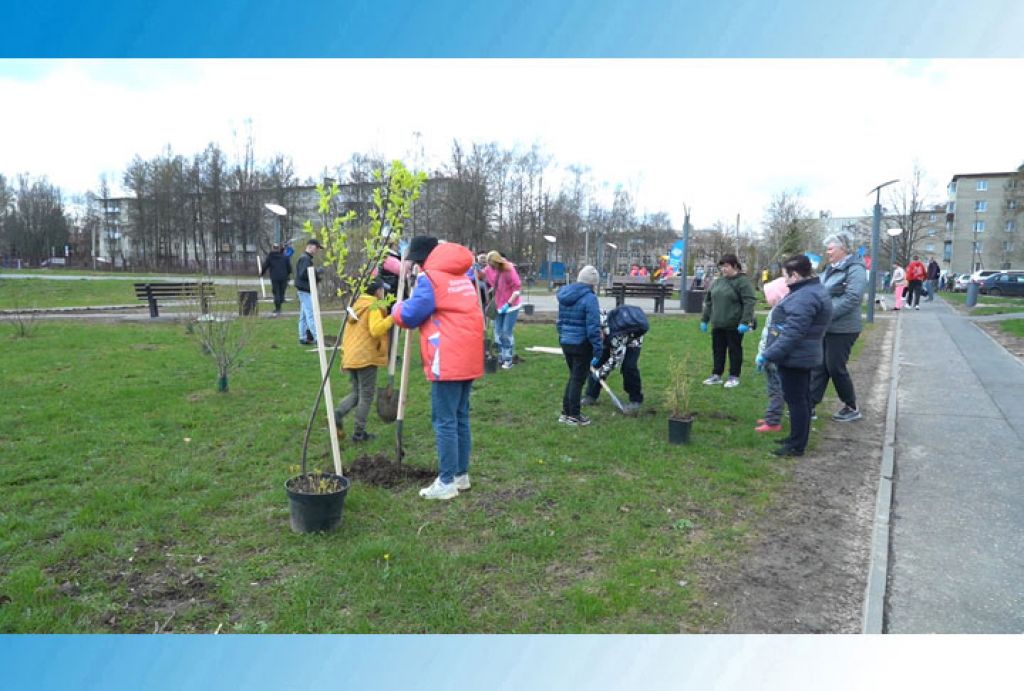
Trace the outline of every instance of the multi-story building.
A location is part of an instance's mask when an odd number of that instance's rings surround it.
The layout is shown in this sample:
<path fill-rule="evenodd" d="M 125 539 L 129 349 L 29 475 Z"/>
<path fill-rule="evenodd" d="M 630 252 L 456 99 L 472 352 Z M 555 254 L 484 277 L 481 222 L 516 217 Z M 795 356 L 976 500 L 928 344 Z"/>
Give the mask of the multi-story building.
<path fill-rule="evenodd" d="M 1021 226 L 1024 221 L 1024 188 L 1024 176 L 1019 172 L 955 174 L 948 186 L 948 199 L 946 211 L 946 228 L 943 252 L 943 267 L 954 273 L 969 273 L 982 268 L 997 269 L 1020 268 L 1024 263 L 1024 254 L 1019 237 Z"/>

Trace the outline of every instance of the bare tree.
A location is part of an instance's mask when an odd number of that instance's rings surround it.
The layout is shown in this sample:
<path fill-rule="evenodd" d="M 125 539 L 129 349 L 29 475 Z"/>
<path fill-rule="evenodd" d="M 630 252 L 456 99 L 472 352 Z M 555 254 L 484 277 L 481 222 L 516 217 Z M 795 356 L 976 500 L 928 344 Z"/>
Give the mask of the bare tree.
<path fill-rule="evenodd" d="M 809 213 L 801 198 L 800 190 L 784 190 L 774 196 L 766 209 L 762 222 L 762 236 L 766 254 L 766 263 L 773 263 L 797 251 L 803 251 L 810 243 L 814 228 L 807 218 Z"/>
<path fill-rule="evenodd" d="M 932 202 L 928 200 L 934 196 L 930 191 L 925 189 L 924 172 L 920 166 L 915 163 L 911 177 L 908 181 L 888 188 L 885 220 L 890 227 L 900 227 L 903 232 L 893 238 L 886 233 L 883 247 L 892 261 L 903 266 L 907 265 L 914 251 L 914 247 L 923 236 L 927 217 L 926 211 Z"/>

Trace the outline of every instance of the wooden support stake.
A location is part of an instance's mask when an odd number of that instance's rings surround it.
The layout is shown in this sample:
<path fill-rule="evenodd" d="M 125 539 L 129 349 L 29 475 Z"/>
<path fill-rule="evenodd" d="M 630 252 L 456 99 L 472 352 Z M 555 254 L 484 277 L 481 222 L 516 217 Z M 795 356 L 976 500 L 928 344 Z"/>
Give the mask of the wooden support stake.
<path fill-rule="evenodd" d="M 317 348 L 320 364 L 321 378 L 326 378 L 324 389 L 324 402 L 326 406 L 332 453 L 336 474 L 343 475 L 340 454 L 340 449 L 337 436 L 337 430 L 334 417 L 334 411 L 330 380 L 327 374 L 327 359 L 324 344 L 324 333 L 321 320 L 318 296 L 318 291 L 315 268 L 311 265 L 308 270 L 308 277 L 313 308 L 314 320 L 317 332 Z"/>

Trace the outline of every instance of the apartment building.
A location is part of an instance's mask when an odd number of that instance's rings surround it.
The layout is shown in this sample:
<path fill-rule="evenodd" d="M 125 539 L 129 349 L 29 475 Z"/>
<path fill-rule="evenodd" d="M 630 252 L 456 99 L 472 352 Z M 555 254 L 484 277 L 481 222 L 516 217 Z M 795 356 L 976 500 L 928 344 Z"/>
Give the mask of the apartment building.
<path fill-rule="evenodd" d="M 1024 175 L 1020 172 L 955 174 L 948 186 L 948 198 L 945 218 L 946 224 L 943 248 L 943 267 L 955 273 L 969 273 L 979 269 L 998 269 L 1021 268 L 1024 264 L 1024 258 L 1020 238 L 1021 227 L 1024 222 Z"/>

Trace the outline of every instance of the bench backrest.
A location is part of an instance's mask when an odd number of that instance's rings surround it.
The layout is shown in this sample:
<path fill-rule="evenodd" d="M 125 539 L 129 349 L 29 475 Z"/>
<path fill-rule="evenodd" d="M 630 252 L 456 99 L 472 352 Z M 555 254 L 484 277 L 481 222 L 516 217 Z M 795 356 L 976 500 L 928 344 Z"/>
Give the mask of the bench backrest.
<path fill-rule="evenodd" d="M 154 282 L 150 283 L 133 283 L 136 297 L 141 300 L 147 300 L 150 295 L 155 298 L 174 298 L 178 297 L 189 298 L 203 296 L 212 296 L 214 291 L 212 282 Z"/>

